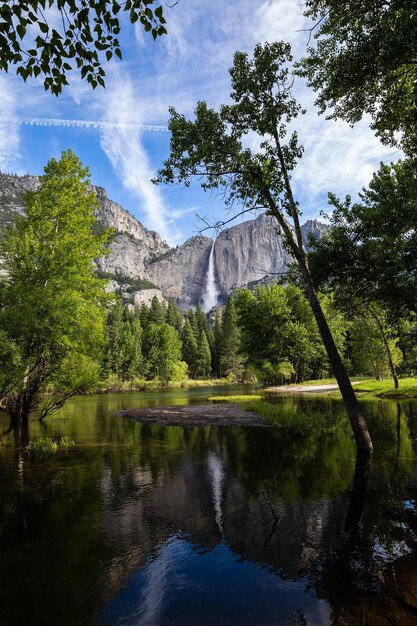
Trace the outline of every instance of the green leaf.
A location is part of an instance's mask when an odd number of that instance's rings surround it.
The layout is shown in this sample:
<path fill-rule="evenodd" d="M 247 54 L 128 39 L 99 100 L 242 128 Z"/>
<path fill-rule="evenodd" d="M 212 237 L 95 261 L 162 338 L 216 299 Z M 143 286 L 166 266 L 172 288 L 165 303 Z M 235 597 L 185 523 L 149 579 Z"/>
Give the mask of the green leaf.
<path fill-rule="evenodd" d="M 20 38 L 23 39 L 26 33 L 26 28 L 20 24 L 16 26 L 16 30 Z"/>

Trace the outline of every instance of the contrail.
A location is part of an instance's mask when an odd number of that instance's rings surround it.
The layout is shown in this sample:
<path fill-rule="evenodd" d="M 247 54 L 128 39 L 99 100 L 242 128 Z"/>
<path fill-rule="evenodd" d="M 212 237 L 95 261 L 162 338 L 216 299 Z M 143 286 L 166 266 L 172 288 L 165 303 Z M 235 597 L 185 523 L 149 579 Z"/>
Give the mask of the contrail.
<path fill-rule="evenodd" d="M 85 128 L 108 129 L 122 129 L 141 130 L 155 132 L 169 132 L 168 127 L 164 125 L 116 123 L 102 121 L 90 120 L 60 119 L 51 118 L 17 118 L 13 119 L 4 119 L 0 120 L 15 125 L 40 126 L 49 126 L 72 127 Z"/>

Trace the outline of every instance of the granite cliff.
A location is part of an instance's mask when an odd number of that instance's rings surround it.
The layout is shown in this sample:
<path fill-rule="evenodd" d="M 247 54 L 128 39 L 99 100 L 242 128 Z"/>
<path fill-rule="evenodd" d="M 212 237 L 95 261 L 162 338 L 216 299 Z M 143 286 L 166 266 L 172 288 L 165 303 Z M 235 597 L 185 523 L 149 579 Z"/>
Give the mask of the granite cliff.
<path fill-rule="evenodd" d="M 172 298 L 179 306 L 187 308 L 207 300 L 205 296 L 208 286 L 215 289 L 218 301 L 222 302 L 237 288 L 251 283 L 272 280 L 284 271 L 290 259 L 273 218 L 265 214 L 222 231 L 216 239 L 213 250 L 211 269 L 213 273 L 210 281 L 208 276 L 209 260 L 214 240 L 200 235 L 191 238 L 177 248 L 170 248 L 156 232 L 148 230 L 132 215 L 122 207 L 108 198 L 104 189 L 95 187 L 99 205 L 96 214 L 99 227 L 113 227 L 115 234 L 107 257 L 97 260 L 98 269 L 111 279 L 111 287 L 120 291 L 126 299 L 136 303 L 147 302 L 155 294 L 159 299 Z M 24 192 L 37 188 L 38 178 L 33 176 L 15 176 L 0 174 L 0 225 L 10 223 L 13 215 L 24 211 Z M 303 235 L 307 244 L 309 232 L 320 238 L 327 227 L 319 222 L 310 220 L 302 226 Z"/>

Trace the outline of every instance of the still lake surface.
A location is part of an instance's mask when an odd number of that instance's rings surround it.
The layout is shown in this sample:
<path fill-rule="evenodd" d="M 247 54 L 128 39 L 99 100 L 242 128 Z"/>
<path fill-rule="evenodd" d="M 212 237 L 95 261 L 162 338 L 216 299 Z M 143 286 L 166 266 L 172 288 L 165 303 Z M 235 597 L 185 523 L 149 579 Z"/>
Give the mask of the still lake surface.
<path fill-rule="evenodd" d="M 29 460 L 10 433 L 0 439 L 0 626 L 69 626 L 244 625 L 417 624 L 417 402 L 362 401 L 375 448 L 371 469 L 355 465 L 355 448 L 341 401 L 324 396 L 280 397 L 272 399 L 285 414 L 308 414 L 308 426 L 263 428 L 222 427 L 188 428 L 145 425 L 115 415 L 119 410 L 132 407 L 201 404 L 213 393 L 249 393 L 248 386 L 86 396 L 71 401 L 52 419 L 30 425 L 30 438 L 68 436 L 76 442 L 75 448 L 42 461 Z M 6 430 L 7 422 L 2 418 L 0 431 Z"/>

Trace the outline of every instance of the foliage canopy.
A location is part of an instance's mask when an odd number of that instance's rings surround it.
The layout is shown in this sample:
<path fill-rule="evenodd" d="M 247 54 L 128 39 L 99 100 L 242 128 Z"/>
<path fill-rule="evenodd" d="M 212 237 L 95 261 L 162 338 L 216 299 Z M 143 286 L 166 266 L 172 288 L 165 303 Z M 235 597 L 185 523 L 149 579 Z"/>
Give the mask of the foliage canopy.
<path fill-rule="evenodd" d="M 368 188 L 363 190 L 358 203 L 353 203 L 349 196 L 343 201 L 330 194 L 330 204 L 335 208 L 331 216 L 331 230 L 320 240 L 315 241 L 314 248 L 309 254 L 310 265 L 318 285 L 326 284 L 336 293 L 337 297 L 349 301 L 353 298 L 381 302 L 398 317 L 399 309 L 417 311 L 417 232 L 416 228 L 417 206 L 417 169 L 415 160 L 407 159 L 394 164 L 381 164 L 378 172 L 374 174 Z"/>
<path fill-rule="evenodd" d="M 60 94 L 64 85 L 68 85 L 67 76 L 77 68 L 82 78 L 86 79 L 94 89 L 99 85 L 104 86 L 105 71 L 102 67 L 104 59 L 108 62 L 114 55 L 121 59 L 122 53 L 118 36 L 120 32 L 122 20 L 119 16 L 126 12 L 132 24 L 139 22 L 146 32 L 150 32 L 154 39 L 166 33 L 162 4 L 154 8 L 155 0 L 128 0 L 123 3 L 112 0 L 108 3 L 104 0 L 33 0 L 29 1 L 13 0 L 9 2 L 2 2 L 0 13 L 0 69 L 7 71 L 12 66 L 16 66 L 16 72 L 26 81 L 28 77 L 43 75 L 45 90 L 49 90 L 56 95 Z"/>
<path fill-rule="evenodd" d="M 410 154 L 415 154 L 417 143 L 417 32 L 416 6 L 414 0 L 350 0 L 343 2 L 336 0 L 306 0 L 306 14 L 317 23 L 313 30 L 317 45 L 309 48 L 307 57 L 303 59 L 301 73 L 307 77 L 309 85 L 319 94 L 316 102 L 322 112 L 330 111 L 329 118 L 339 117 L 352 124 L 360 120 L 365 113 L 372 117 L 372 125 L 384 143 L 397 144 L 396 132 L 402 133 L 401 146 Z"/>
<path fill-rule="evenodd" d="M 7 411 L 16 423 L 27 418 L 28 414 L 36 410 L 43 417 L 62 405 L 65 399 L 88 388 L 97 378 L 100 365 L 100 351 L 104 338 L 104 305 L 107 299 L 103 281 L 97 278 L 94 272 L 93 260 L 105 254 L 109 231 L 96 235 L 91 231 L 95 220 L 93 211 L 97 204 L 96 196 L 88 189 L 88 169 L 83 168 L 77 157 L 69 151 L 63 153 L 60 160 L 52 159 L 46 166 L 38 190 L 26 194 L 26 215 L 18 215 L 0 242 L 0 255 L 4 272 L 0 282 L 0 388 L 1 408 Z"/>

